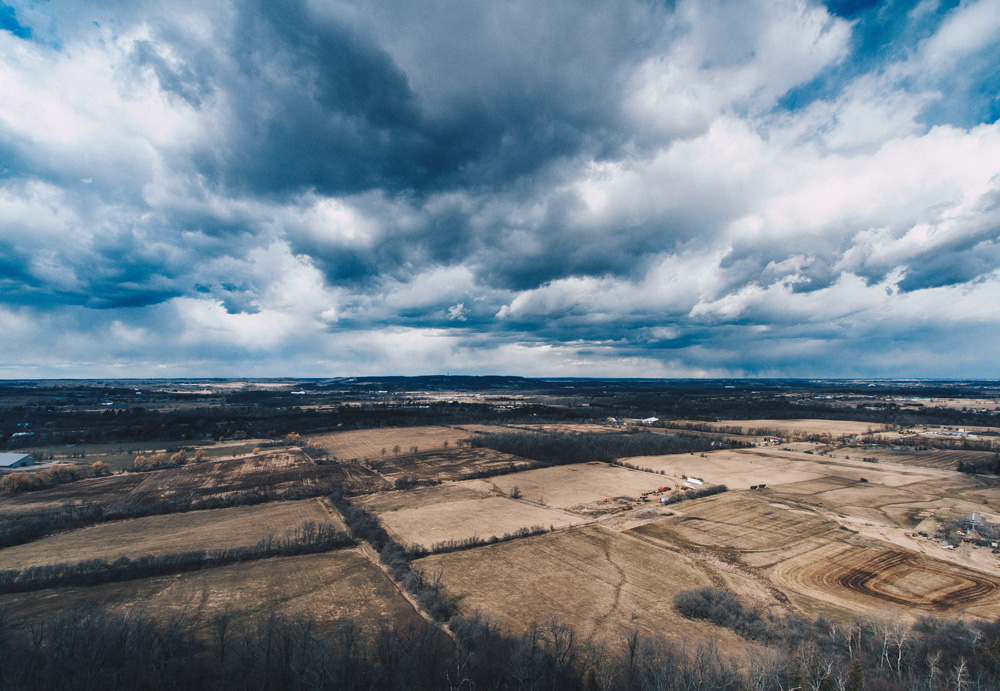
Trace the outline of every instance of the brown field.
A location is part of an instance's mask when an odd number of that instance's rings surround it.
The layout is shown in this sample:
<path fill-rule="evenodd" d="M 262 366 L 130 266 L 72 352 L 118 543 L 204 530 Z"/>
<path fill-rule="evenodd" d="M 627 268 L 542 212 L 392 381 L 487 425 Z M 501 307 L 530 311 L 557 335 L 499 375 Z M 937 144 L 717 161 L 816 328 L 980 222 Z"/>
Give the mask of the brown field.
<path fill-rule="evenodd" d="M 892 463 L 948 470 L 955 470 L 960 462 L 987 462 L 996 460 L 996 453 L 987 451 L 948 450 L 932 449 L 921 451 L 905 449 L 881 449 L 840 447 L 833 453 L 837 456 L 842 456 L 875 458 L 881 463 Z"/>
<path fill-rule="evenodd" d="M 869 422 L 815 419 L 776 420 L 772 419 L 757 419 L 753 420 L 724 420 L 714 423 L 699 423 L 709 425 L 713 427 L 740 427 L 745 435 L 752 429 L 781 430 L 784 436 L 807 435 L 827 435 L 835 437 L 850 435 L 857 435 L 884 430 L 887 426 Z M 686 420 L 676 422 L 691 422 Z"/>
<path fill-rule="evenodd" d="M 580 523 L 584 520 L 564 513 L 495 495 L 491 496 L 484 490 L 488 485 L 474 481 L 470 483 L 450 484 L 433 487 L 371 495 L 362 502 L 365 507 L 377 513 L 386 529 L 400 542 L 429 548 L 442 541 L 497 537 L 525 528 L 542 527 L 564 527 Z"/>
<path fill-rule="evenodd" d="M 512 464 L 517 466 L 531 462 L 526 459 L 485 448 L 443 450 L 436 452 L 420 453 L 415 455 L 407 454 L 369 461 L 369 465 L 383 475 L 394 479 L 413 476 L 422 479 L 455 480 L 460 479 L 470 473 L 508 467 Z"/>
<path fill-rule="evenodd" d="M 516 486 L 525 500 L 562 509 L 580 512 L 597 508 L 603 500 L 624 496 L 636 501 L 642 492 L 654 490 L 666 484 L 666 480 L 662 476 L 596 462 L 580 464 L 558 466 L 514 473 L 490 478 L 489 482 L 509 496 Z"/>
<path fill-rule="evenodd" d="M 12 513 L 57 507 L 73 500 L 83 500 L 97 502 L 112 502 L 124 500 L 143 480 L 142 474 L 127 474 L 79 481 L 56 486 L 42 491 L 28 492 L 11 496 L 0 496 L 0 513 Z"/>
<path fill-rule="evenodd" d="M 852 613 L 878 613 L 890 608 L 909 618 L 915 618 L 921 614 L 947 615 L 962 612 L 993 618 L 1000 614 L 1000 579 L 992 576 L 886 544 L 870 543 L 862 545 L 833 542 L 805 554 L 796 556 L 773 567 L 772 578 L 804 611 L 813 614 L 821 613 L 830 607 Z"/>
<path fill-rule="evenodd" d="M 463 482 L 461 483 L 447 483 L 430 487 L 424 487 L 407 490 L 382 492 L 359 497 L 355 502 L 365 508 L 378 514 L 431 506 L 446 503 L 480 499 L 488 496 L 488 492 L 483 490 L 479 482 Z"/>
<path fill-rule="evenodd" d="M 362 459 L 390 459 L 395 455 L 393 451 L 395 446 L 399 446 L 401 454 L 410 453 L 411 447 L 416 446 L 418 451 L 430 451 L 458 447 L 458 441 L 469 436 L 466 432 L 452 428 L 440 426 L 420 426 L 349 431 L 307 436 L 308 441 L 322 448 L 332 455 L 342 460 L 355 458 Z"/>
<path fill-rule="evenodd" d="M 270 534 L 280 536 L 297 528 L 306 521 L 335 523 L 340 530 L 344 528 L 339 516 L 332 515 L 318 499 L 304 500 L 146 517 L 102 524 L 64 533 L 60 533 L 28 543 L 0 550 L 0 561 L 6 569 L 20 569 L 32 566 L 97 559 L 112 560 L 122 555 L 129 558 L 194 550 L 207 550 L 254 544 Z"/>
<path fill-rule="evenodd" d="M 313 618 L 322 626 L 350 616 L 366 623 L 388 618 L 403 624 L 416 620 L 417 614 L 379 568 L 355 548 L 328 553 L 271 559 L 160 577 L 86 587 L 58 588 L 30 593 L 0 596 L 0 610 L 6 610 L 12 624 L 26 623 L 78 607 L 98 607 L 124 611 L 140 608 L 156 616 L 179 615 L 192 618 L 203 627 L 207 627 L 213 614 L 228 609 L 236 612 L 241 619 L 275 612 L 291 616 L 300 615 Z"/>
<path fill-rule="evenodd" d="M 535 424 L 519 425 L 515 428 L 519 430 L 562 433 L 620 433 L 621 429 L 608 424 L 592 423 L 549 423 L 547 424 Z"/>
<path fill-rule="evenodd" d="M 500 537 L 523 528 L 536 528 L 565 527 L 583 521 L 548 509 L 501 497 L 487 497 L 479 499 L 451 502 L 423 508 L 407 509 L 380 515 L 386 529 L 404 543 L 420 545 L 430 549 L 439 542 L 472 538 Z"/>
<path fill-rule="evenodd" d="M 427 557 L 416 562 L 427 573 L 440 573 L 447 594 L 455 600 L 463 614 L 478 610 L 493 613 L 516 630 L 522 630 L 531 622 L 553 617 L 574 627 L 579 635 L 615 641 L 631 627 L 676 638 L 717 637 L 726 644 L 740 640 L 732 632 L 679 616 L 673 609 L 672 598 L 678 591 L 717 584 L 725 585 L 752 598 L 768 598 L 752 580 L 731 576 L 729 583 L 714 580 L 706 569 L 688 556 L 594 525 L 458 552 Z"/>
<path fill-rule="evenodd" d="M 792 450 L 776 447 L 710 451 L 703 454 L 682 454 L 628 458 L 623 461 L 642 468 L 665 473 L 665 477 L 675 482 L 683 482 L 684 476 L 695 476 L 713 484 L 723 484 L 732 489 L 745 489 L 753 485 L 766 484 L 769 488 L 793 484 L 811 488 L 810 481 L 834 477 L 838 487 L 860 480 L 863 476 L 871 483 L 889 486 L 897 486 L 947 478 L 954 474 L 923 468 L 881 468 L 876 464 L 861 462 L 861 453 L 851 459 L 830 457 L 808 452 L 813 449 Z M 815 488 L 804 492 L 821 491 L 816 484 Z"/>
<path fill-rule="evenodd" d="M 191 463 L 173 468 L 75 482 L 36 492 L 30 492 L 3 498 L 2 513 L 59 506 L 68 501 L 81 499 L 124 506 L 139 506 L 166 496 L 199 496 L 203 498 L 224 496 L 232 493 L 265 490 L 280 492 L 305 486 L 322 486 L 333 483 L 342 484 L 346 492 L 364 492 L 387 488 L 390 484 L 369 470 L 355 464 L 335 464 L 317 465 L 300 452 L 284 450 L 202 463 Z"/>
<path fill-rule="evenodd" d="M 694 545 L 729 548 L 744 551 L 777 551 L 803 540 L 810 540 L 834 535 L 839 525 L 819 514 L 772 501 L 762 495 L 730 492 L 723 494 L 670 506 L 680 515 L 652 522 L 634 529 L 637 533 L 671 541 L 681 540 Z"/>

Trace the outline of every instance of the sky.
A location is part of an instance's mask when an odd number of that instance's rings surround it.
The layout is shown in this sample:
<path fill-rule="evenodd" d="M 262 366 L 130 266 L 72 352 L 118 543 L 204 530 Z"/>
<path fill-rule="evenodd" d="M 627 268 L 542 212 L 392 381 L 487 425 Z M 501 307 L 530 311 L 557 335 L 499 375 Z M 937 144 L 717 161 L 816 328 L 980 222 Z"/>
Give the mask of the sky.
<path fill-rule="evenodd" d="M 125 377 L 313 377 L 433 373 L 579 377 L 877 377 L 1000 378 L 1000 1 L 600 0 L 246 0 L 0 0 L 0 378 Z"/>

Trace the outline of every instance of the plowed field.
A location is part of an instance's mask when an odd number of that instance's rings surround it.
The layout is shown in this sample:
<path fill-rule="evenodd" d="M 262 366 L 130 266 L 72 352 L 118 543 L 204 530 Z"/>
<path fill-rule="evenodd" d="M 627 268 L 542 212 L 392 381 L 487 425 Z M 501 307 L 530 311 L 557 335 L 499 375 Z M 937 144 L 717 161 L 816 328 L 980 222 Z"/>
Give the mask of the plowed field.
<path fill-rule="evenodd" d="M 672 506 L 680 515 L 656 521 L 634 529 L 638 533 L 665 539 L 678 539 L 697 545 L 713 547 L 725 547 L 747 551 L 765 551 L 781 549 L 796 542 L 831 534 L 838 528 L 837 524 L 816 513 L 769 501 L 759 496 L 752 496 L 736 493 L 728 493 Z"/>
<path fill-rule="evenodd" d="M 887 545 L 855 545 L 838 542 L 796 557 L 774 567 L 772 573 L 777 585 L 797 593 L 813 604 L 803 603 L 808 611 L 818 603 L 827 602 L 852 611 L 879 611 L 893 605 L 911 617 L 923 612 L 944 615 L 962 610 L 993 617 L 1000 613 L 1000 579 L 978 572 L 912 552 L 900 550 Z"/>

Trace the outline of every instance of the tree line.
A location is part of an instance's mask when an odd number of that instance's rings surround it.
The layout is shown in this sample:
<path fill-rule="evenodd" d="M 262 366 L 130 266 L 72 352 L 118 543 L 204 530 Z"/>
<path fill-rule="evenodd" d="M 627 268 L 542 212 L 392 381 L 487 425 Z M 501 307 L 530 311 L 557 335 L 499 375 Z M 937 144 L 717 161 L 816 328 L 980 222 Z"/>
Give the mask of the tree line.
<path fill-rule="evenodd" d="M 191 617 L 155 618 L 139 609 L 128 612 L 77 609 L 19 626 L 0 614 L 0 640 L 4 640 L 4 655 L 0 657 L 0 690 L 12 691 L 133 689 L 137 691 L 179 689 L 222 691 L 254 689 L 260 691 L 386 690 L 653 691 L 731 690 L 738 691 L 975 691 L 1000 688 L 1000 621 L 925 618 L 913 623 L 885 616 L 842 623 L 792 616 L 765 622 L 766 636 L 753 635 L 749 646 L 723 649 L 710 640 L 669 639 L 628 628 L 603 640 L 585 639 L 557 620 L 530 623 L 522 633 L 514 633 L 481 612 L 450 619 L 454 642 L 421 620 L 401 626 L 388 621 L 364 623 L 348 619 L 330 623 L 271 614 L 250 618 L 225 609 L 210 616 L 199 631 Z M 737 600 L 706 597 L 722 625 L 739 624 L 746 608 Z"/>
<path fill-rule="evenodd" d="M 343 494 L 339 491 L 330 496 L 331 501 L 341 514 L 353 538 L 369 543 L 378 553 L 381 561 L 395 580 L 401 583 L 406 590 L 416 598 L 421 608 L 437 621 L 446 623 L 455 612 L 454 606 L 440 588 L 439 575 L 429 582 L 423 572 L 410 564 L 411 560 L 427 553 L 421 547 L 405 547 L 393 539 L 385 530 L 377 516 L 351 504 Z"/>
<path fill-rule="evenodd" d="M 721 443 L 694 435 L 672 435 L 648 432 L 603 433 L 599 432 L 574 433 L 550 432 L 497 432 L 476 435 L 471 438 L 472 447 L 483 447 L 550 465 L 558 465 L 598 461 L 608 462 L 624 457 L 706 452 Z M 740 442 L 727 443 L 727 445 L 742 446 Z"/>

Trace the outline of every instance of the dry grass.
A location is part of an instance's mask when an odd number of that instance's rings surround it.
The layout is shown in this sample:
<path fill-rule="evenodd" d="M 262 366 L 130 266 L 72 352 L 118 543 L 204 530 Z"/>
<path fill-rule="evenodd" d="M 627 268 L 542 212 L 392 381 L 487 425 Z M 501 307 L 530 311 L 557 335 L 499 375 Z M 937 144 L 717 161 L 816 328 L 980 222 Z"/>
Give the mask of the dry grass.
<path fill-rule="evenodd" d="M 522 528 L 544 527 L 564 527 L 580 523 L 583 519 L 575 519 L 562 513 L 501 497 L 489 497 L 478 499 L 450 502 L 433 506 L 401 510 L 380 515 L 386 529 L 402 542 L 420 545 L 429 548 L 441 541 L 496 537 L 515 532 Z"/>
<path fill-rule="evenodd" d="M 717 584 L 697 562 L 683 555 L 598 526 L 588 526 L 466 551 L 427 557 L 416 563 L 428 573 L 440 573 L 447 594 L 456 600 L 463 613 L 479 610 L 494 613 L 516 630 L 522 630 L 531 622 L 553 617 L 574 627 L 579 634 L 615 641 L 631 627 L 676 638 L 719 637 L 723 642 L 735 643 L 738 639 L 731 632 L 680 617 L 673 609 L 671 597 L 681 590 Z M 742 580 L 736 587 L 753 585 Z"/>
<path fill-rule="evenodd" d="M 663 477 L 649 473 L 593 462 L 584 464 L 566 465 L 519 472 L 491 478 L 490 482 L 505 494 L 511 494 L 516 486 L 524 499 L 549 506 L 580 512 L 597 507 L 603 500 L 618 497 L 637 499 L 642 492 L 651 491 L 668 483 Z"/>
<path fill-rule="evenodd" d="M 369 465 L 383 475 L 394 479 L 414 476 L 420 479 L 455 480 L 460 479 L 470 473 L 526 464 L 528 460 L 490 449 L 480 448 L 473 449 L 463 448 L 415 454 L 406 454 L 369 461 Z"/>
<path fill-rule="evenodd" d="M 223 497 L 235 493 L 266 491 L 281 492 L 302 487 L 326 487 L 334 484 L 342 486 L 346 492 L 365 492 L 388 488 L 390 484 L 372 472 L 356 464 L 335 464 L 317 465 L 301 452 L 281 450 L 214 461 L 209 461 L 142 473 L 135 473 L 75 482 L 45 490 L 3 498 L 2 512 L 26 511 L 60 506 L 68 501 L 81 499 L 126 507 L 142 506 L 165 496 Z"/>
<path fill-rule="evenodd" d="M 404 491 L 381 493 L 364 498 L 361 503 L 366 508 L 377 513 L 387 530 L 400 542 L 430 548 L 440 541 L 461 540 L 476 537 L 484 539 L 538 526 L 559 528 L 580 523 L 584 520 L 560 512 L 495 495 L 491 496 L 484 489 L 489 486 L 480 480 Z"/>
<path fill-rule="evenodd" d="M 954 474 L 925 468 L 880 468 L 878 464 L 862 462 L 860 453 L 855 458 L 830 457 L 808 452 L 813 449 L 795 450 L 773 447 L 713 451 L 702 454 L 683 454 L 629 458 L 623 460 L 638 467 L 664 473 L 674 483 L 682 482 L 685 476 L 694 475 L 710 483 L 727 485 L 730 489 L 746 489 L 753 485 L 765 484 L 770 488 L 791 485 L 802 486 L 804 493 L 821 491 L 822 484 L 812 485 L 812 481 L 826 482 L 832 477 L 839 488 L 866 478 L 870 483 L 894 487 L 929 481 L 944 481 L 951 478 Z"/>
<path fill-rule="evenodd" d="M 88 587 L 61 588 L 33 593 L 0 596 L 0 609 L 6 609 L 12 623 L 29 622 L 77 607 L 99 607 L 126 611 L 139 607 L 156 616 L 180 615 L 193 618 L 202 627 L 207 627 L 213 614 L 227 609 L 235 611 L 240 619 L 271 613 L 308 616 L 324 626 L 348 616 L 366 622 L 389 618 L 402 624 L 416 620 L 417 615 L 382 572 L 356 548 L 329 553 L 264 560 L 175 575 Z"/>
<path fill-rule="evenodd" d="M 870 422 L 815 419 L 800 419 L 794 420 L 772 419 L 756 419 L 752 420 L 725 420 L 714 423 L 701 423 L 717 428 L 725 427 L 734 428 L 740 428 L 744 434 L 749 434 L 749 430 L 754 429 L 781 430 L 784 436 L 790 436 L 825 435 L 835 437 L 850 435 L 857 435 L 884 430 L 888 426 Z"/>
<path fill-rule="evenodd" d="M 374 459 L 390 459 L 397 454 L 392 450 L 398 445 L 401 454 L 410 453 L 411 447 L 416 446 L 419 452 L 457 448 L 459 440 L 469 437 L 468 433 L 453 428 L 438 426 L 419 426 L 415 427 L 386 428 L 366 430 L 356 430 L 309 436 L 308 441 L 322 448 L 339 459 L 363 458 Z"/>
<path fill-rule="evenodd" d="M 996 460 L 996 453 L 987 451 L 946 450 L 930 449 L 923 451 L 896 449 L 881 449 L 841 447 L 834 452 L 837 456 L 849 456 L 853 458 L 865 457 L 877 459 L 881 463 L 891 463 L 947 470 L 955 470 L 960 462 L 988 462 Z"/>
<path fill-rule="evenodd" d="M 311 499 L 168 515 L 153 516 L 102 524 L 69 532 L 56 534 L 33 542 L 0 550 L 0 561 L 4 568 L 22 568 L 62 562 L 75 562 L 90 559 L 104 559 L 110 561 L 121 556 L 130 558 L 200 549 L 207 550 L 255 544 L 259 540 L 271 534 L 280 536 L 295 529 L 306 521 L 333 522 L 343 529 L 340 519 L 331 515 L 319 500 Z"/>

